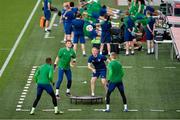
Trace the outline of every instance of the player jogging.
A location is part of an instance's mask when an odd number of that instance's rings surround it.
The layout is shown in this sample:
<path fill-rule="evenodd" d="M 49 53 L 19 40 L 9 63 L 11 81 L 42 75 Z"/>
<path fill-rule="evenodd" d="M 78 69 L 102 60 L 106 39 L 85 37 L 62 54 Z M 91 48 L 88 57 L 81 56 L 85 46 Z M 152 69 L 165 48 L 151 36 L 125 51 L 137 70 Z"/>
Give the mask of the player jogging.
<path fill-rule="evenodd" d="M 46 58 L 46 64 L 41 65 L 37 70 L 35 73 L 34 77 L 35 81 L 37 84 L 37 95 L 35 100 L 33 104 L 33 106 L 31 110 L 30 115 L 33 115 L 35 113 L 35 109 L 40 99 L 43 92 L 44 89 L 52 98 L 52 100 L 54 107 L 54 113 L 57 114 L 59 113 L 57 105 L 57 102 L 55 94 L 51 85 L 51 83 L 54 84 L 53 79 L 53 75 L 54 71 L 53 69 L 52 62 L 51 58 Z"/>
<path fill-rule="evenodd" d="M 57 63 L 58 65 L 58 79 L 56 85 L 56 98 L 58 99 L 60 98 L 59 93 L 59 89 L 62 82 L 64 73 L 65 73 L 65 74 L 67 78 L 67 86 L 66 95 L 69 96 L 70 96 L 70 90 L 72 82 L 72 75 L 70 67 L 70 64 L 72 67 L 75 63 L 75 60 L 76 56 L 75 52 L 72 48 L 72 42 L 69 40 L 67 40 L 65 44 L 66 47 L 65 48 L 61 48 L 58 53 L 58 57 L 57 55 L 54 65 L 54 68 L 56 68 Z M 72 59 L 73 57 L 73 61 Z"/>
<path fill-rule="evenodd" d="M 124 106 L 124 111 L 126 112 L 128 111 L 127 106 L 126 96 L 125 96 L 123 83 L 122 81 L 123 75 L 124 77 L 124 72 L 122 68 L 122 66 L 119 61 L 116 60 L 117 56 L 117 54 L 113 52 L 110 55 L 110 59 L 111 59 L 110 63 L 108 65 L 108 88 L 106 96 L 106 109 L 103 111 L 108 112 L 110 112 L 110 96 L 112 92 L 113 92 L 116 87 L 117 87 L 122 97 Z"/>
<path fill-rule="evenodd" d="M 107 86 L 106 75 L 106 68 L 105 61 L 109 61 L 108 60 L 104 55 L 99 54 L 99 53 L 98 49 L 94 47 L 93 49 L 92 47 L 92 55 L 89 57 L 88 62 L 88 67 L 93 73 L 92 72 L 91 85 L 91 95 L 94 96 L 95 96 L 95 84 L 96 80 L 100 77 L 99 76 L 101 77 L 101 81 L 105 89 L 105 91 L 107 91 L 107 87 L 106 84 Z M 91 65 L 91 64 L 94 66 L 93 68 Z"/>

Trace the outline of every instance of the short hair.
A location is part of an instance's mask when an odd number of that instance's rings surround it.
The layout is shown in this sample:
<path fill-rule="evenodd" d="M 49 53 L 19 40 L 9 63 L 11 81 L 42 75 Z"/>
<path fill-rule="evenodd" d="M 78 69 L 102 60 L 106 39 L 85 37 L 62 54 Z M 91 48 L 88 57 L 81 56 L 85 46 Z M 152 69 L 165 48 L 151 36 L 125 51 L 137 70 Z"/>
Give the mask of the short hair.
<path fill-rule="evenodd" d="M 77 13 L 76 16 L 77 18 L 81 18 L 83 16 L 79 13 Z"/>
<path fill-rule="evenodd" d="M 74 2 L 71 2 L 69 3 L 70 7 L 74 7 Z"/>
<path fill-rule="evenodd" d="M 118 57 L 116 56 L 118 55 L 114 52 L 111 52 L 110 55 L 111 56 L 114 58 Z"/>
<path fill-rule="evenodd" d="M 66 43 L 71 42 L 72 44 L 72 41 L 70 40 L 66 40 L 65 44 Z"/>
<path fill-rule="evenodd" d="M 53 61 L 52 60 L 51 57 L 47 57 L 46 59 L 46 63 L 49 64 Z"/>
<path fill-rule="evenodd" d="M 146 11 L 146 14 L 151 16 L 152 15 L 150 11 L 148 11 L 150 10 Z"/>

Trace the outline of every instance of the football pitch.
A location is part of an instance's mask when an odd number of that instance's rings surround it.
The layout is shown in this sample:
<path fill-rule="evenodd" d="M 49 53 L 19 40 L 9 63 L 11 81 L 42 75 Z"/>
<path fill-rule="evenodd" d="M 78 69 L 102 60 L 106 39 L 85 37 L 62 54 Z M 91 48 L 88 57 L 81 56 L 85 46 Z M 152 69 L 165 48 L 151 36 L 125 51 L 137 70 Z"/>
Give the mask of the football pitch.
<path fill-rule="evenodd" d="M 157 61 L 154 55 L 146 55 L 146 46 L 144 51 L 136 51 L 135 56 L 124 56 L 124 51 L 121 51 L 118 58 L 121 62 L 124 68 L 125 72 L 124 82 L 128 105 L 129 112 L 123 112 L 123 107 L 122 100 L 117 90 L 111 94 L 111 113 L 105 113 L 98 110 L 105 108 L 105 100 L 103 104 L 71 104 L 69 98 L 65 96 L 66 84 L 66 79 L 65 77 L 60 89 L 61 100 L 58 101 L 58 106 L 60 110 L 64 111 L 64 114 L 56 115 L 52 112 L 53 106 L 50 97 L 44 93 L 33 116 L 29 115 L 29 111 L 35 98 L 36 92 L 36 87 L 35 83 L 32 79 L 34 72 L 38 66 L 44 63 L 45 58 L 51 56 L 54 61 L 60 47 L 64 47 L 64 44 L 60 42 L 63 40 L 63 30 L 62 25 L 59 25 L 59 17 L 52 13 L 52 18 L 54 15 L 54 21 L 52 25 L 52 32 L 47 35 L 44 32 L 39 26 L 39 18 L 43 15 L 42 8 L 42 4 L 40 3 L 16 49 L 8 64 L 0 78 L 0 119 L 179 119 L 180 117 L 180 62 L 170 59 L 170 53 L 171 45 L 159 45 L 159 58 Z M 28 18 L 38 0 L 3 0 L 0 5 L 0 12 L 1 16 L 0 21 L 0 70 L 6 61 L 9 54 L 28 19 Z M 77 53 L 77 65 L 72 69 L 73 79 L 71 94 L 76 96 L 90 95 L 90 85 L 91 71 L 87 69 L 87 61 L 88 57 L 82 57 L 80 49 Z M 105 96 L 103 87 L 102 86 L 100 80 L 98 80 L 96 86 L 96 95 Z M 115 0 L 101 0 L 104 4 L 121 9 L 125 7 L 117 6 Z M 62 8 L 62 3 L 69 0 L 53 0 L 53 5 L 60 9 Z M 86 45 L 88 55 L 90 55 L 92 46 L 89 40 Z M 56 82 L 57 76 L 57 71 L 56 69 L 54 79 Z M 53 24 L 57 24 L 59 26 L 54 26 Z"/>

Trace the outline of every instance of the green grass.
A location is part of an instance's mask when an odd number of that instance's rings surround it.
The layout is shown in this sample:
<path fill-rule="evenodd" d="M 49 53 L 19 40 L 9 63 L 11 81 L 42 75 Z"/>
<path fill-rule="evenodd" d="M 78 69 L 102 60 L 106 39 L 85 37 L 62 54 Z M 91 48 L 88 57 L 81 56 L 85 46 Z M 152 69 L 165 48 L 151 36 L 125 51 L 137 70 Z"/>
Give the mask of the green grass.
<path fill-rule="evenodd" d="M 55 39 L 44 39 L 44 33 L 39 26 L 39 19 L 42 14 L 40 6 L 32 21 L 8 66 L 0 79 L 0 119 L 41 119 L 45 118 L 54 119 L 105 119 L 121 118 L 128 119 L 153 119 L 155 118 L 160 119 L 180 118 L 180 114 L 175 111 L 176 109 L 180 109 L 180 80 L 179 74 L 180 72 L 180 63 L 175 60 L 173 61 L 169 57 L 170 46 L 166 45 L 160 45 L 159 56 L 159 60 L 155 60 L 154 55 L 148 56 L 146 55 L 146 51 L 136 52 L 136 56 L 125 57 L 122 51 L 118 58 L 124 66 L 133 66 L 133 69 L 125 69 L 125 75 L 124 80 L 125 90 L 127 97 L 129 109 L 138 109 L 138 112 L 130 112 L 126 113 L 122 112 L 123 107 L 121 98 L 117 90 L 111 95 L 111 106 L 112 112 L 108 113 L 98 112 L 93 111 L 93 109 L 100 108 L 104 108 L 106 104 L 97 104 L 93 105 L 87 104 L 70 104 L 69 99 L 65 96 L 66 84 L 66 79 L 64 79 L 61 89 L 61 94 L 62 100 L 58 102 L 59 108 L 65 112 L 64 114 L 55 116 L 52 112 L 42 112 L 42 109 L 46 109 L 53 108 L 50 97 L 45 93 L 44 93 L 36 111 L 36 115 L 30 116 L 28 112 L 17 112 L 15 111 L 17 103 L 30 73 L 32 66 L 43 64 L 46 57 L 51 56 L 54 60 L 59 49 L 64 46 L 61 42 L 63 38 L 62 26 L 54 27 L 50 36 L 55 36 Z M 4 31 L 0 31 L 3 37 L 0 37 L 0 48 L 11 48 L 16 38 L 21 30 L 36 1 L 29 1 L 27 5 L 24 1 L 23 7 L 24 13 L 15 15 L 18 19 L 18 24 L 21 28 L 12 26 L 4 27 Z M 90 82 L 91 72 L 85 68 L 72 68 L 73 78 L 72 95 L 86 95 L 90 94 Z M 36 86 L 33 81 L 23 105 L 23 109 L 30 109 L 36 94 Z M 82 66 L 87 65 L 87 57 L 83 58 L 79 49 L 78 54 L 77 65 Z M 103 87 L 98 79 L 96 86 L 96 94 L 104 96 Z M 21 0 L 16 2 L 8 9 L 13 8 L 18 12 L 19 4 Z M 68 108 L 77 108 L 82 109 L 82 112 L 67 112 Z M 63 0 L 54 0 L 53 2 L 59 9 L 62 4 Z M 166 112 L 150 112 L 149 109 L 164 109 Z M 103 0 L 105 4 L 115 6 L 115 3 Z M 87 45 L 88 56 L 89 55 L 91 46 L 88 40 Z M 154 69 L 144 69 L 143 66 L 154 66 Z M 6 53 L 1 60 L 2 64 L 7 56 L 8 52 Z M 177 67 L 174 69 L 163 69 L 169 66 Z M 12 33 L 12 36 L 6 34 L 9 29 Z M 82 84 L 83 79 L 89 82 L 86 84 Z M 7 37 L 9 42 L 5 42 L 3 39 Z M 55 81 L 57 78 L 57 70 L 55 73 Z M 20 30 L 12 30 L 12 28 L 17 28 Z M 13 19 L 12 23 L 17 22 L 17 21 Z M 58 17 L 55 21 L 58 22 Z"/>

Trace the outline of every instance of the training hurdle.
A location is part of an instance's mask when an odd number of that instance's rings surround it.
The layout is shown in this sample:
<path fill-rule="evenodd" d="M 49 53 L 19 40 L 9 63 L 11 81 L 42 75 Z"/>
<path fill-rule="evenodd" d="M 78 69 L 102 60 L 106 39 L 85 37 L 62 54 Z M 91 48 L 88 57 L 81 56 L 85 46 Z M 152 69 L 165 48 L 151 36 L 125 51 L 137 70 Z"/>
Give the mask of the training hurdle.
<path fill-rule="evenodd" d="M 90 104 L 97 103 L 95 104 L 99 103 L 103 103 L 103 97 L 101 96 L 71 96 L 70 98 L 70 102 L 73 103 L 73 100 L 75 104 L 80 103 L 92 103 Z"/>

